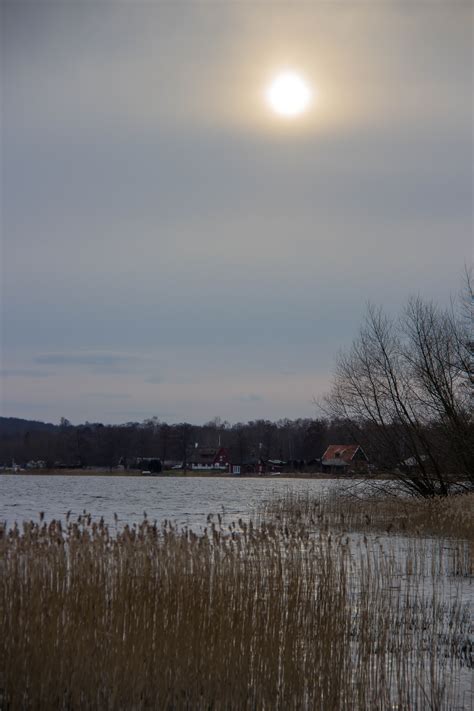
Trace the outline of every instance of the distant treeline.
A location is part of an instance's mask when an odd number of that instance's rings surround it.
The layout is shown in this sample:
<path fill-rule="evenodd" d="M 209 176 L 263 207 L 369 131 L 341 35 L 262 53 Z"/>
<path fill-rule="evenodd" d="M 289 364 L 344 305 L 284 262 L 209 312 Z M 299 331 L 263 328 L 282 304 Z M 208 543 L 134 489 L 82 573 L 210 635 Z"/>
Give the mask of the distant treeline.
<path fill-rule="evenodd" d="M 252 458 L 273 459 L 297 462 L 316 462 L 330 443 L 354 443 L 352 428 L 345 421 L 318 419 L 283 419 L 278 421 L 258 420 L 232 425 L 218 418 L 203 425 L 192 425 L 188 423 L 170 424 L 152 418 L 140 423 L 132 422 L 120 425 L 105 425 L 101 423 L 88 423 L 74 426 L 64 417 L 58 425 L 11 418 L 0 418 L 0 465 L 10 466 L 14 463 L 23 465 L 30 461 L 42 461 L 48 466 L 116 467 L 119 463 L 129 468 L 139 457 L 156 457 L 165 462 L 187 463 L 196 446 L 216 449 L 220 446 L 228 448 L 233 462 L 244 461 Z"/>
<path fill-rule="evenodd" d="M 292 464 L 295 470 L 302 468 L 318 469 L 320 460 L 326 448 L 331 444 L 362 444 L 372 464 L 380 470 L 391 470 L 410 454 L 409 446 L 402 452 L 403 431 L 393 424 L 393 435 L 400 443 L 399 457 L 394 459 L 390 450 L 374 446 L 373 426 L 370 422 L 356 423 L 342 419 L 281 419 L 275 422 L 261 419 L 232 425 L 217 418 L 202 425 L 193 425 L 188 423 L 168 424 L 155 418 L 118 425 L 105 425 L 101 423 L 89 423 L 73 425 L 64 417 L 59 425 L 11 418 L 0 418 L 0 465 L 10 467 L 14 463 L 23 467 L 29 462 L 39 462 L 50 468 L 101 467 L 111 468 L 121 465 L 127 468 L 135 468 L 139 458 L 156 458 L 169 465 L 189 463 L 196 448 L 227 448 L 232 462 L 238 463 L 253 460 L 280 460 Z M 433 425 L 426 430 L 426 436 L 432 439 L 437 437 L 437 427 Z"/>

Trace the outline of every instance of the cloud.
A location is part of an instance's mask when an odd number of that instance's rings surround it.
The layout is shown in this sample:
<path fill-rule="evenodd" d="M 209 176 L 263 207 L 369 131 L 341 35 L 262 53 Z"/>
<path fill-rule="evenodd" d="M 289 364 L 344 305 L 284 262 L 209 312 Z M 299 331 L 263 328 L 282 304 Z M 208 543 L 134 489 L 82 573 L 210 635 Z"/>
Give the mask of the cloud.
<path fill-rule="evenodd" d="M 31 369 L 23 368 L 14 368 L 10 369 L 6 368 L 7 369 L 0 369 L 0 377 L 9 378 L 13 377 L 36 378 L 45 378 L 54 376 L 55 374 L 51 372 Z"/>
<path fill-rule="evenodd" d="M 109 399 L 114 400 L 131 399 L 132 396 L 128 393 L 115 393 L 99 392 L 94 393 L 86 393 L 81 397 L 88 398 L 97 398 L 106 400 Z"/>
<path fill-rule="evenodd" d="M 6 3 L 3 38 L 6 48 L 7 72 L 7 99 L 13 96 L 21 107 L 34 106 L 34 111 L 19 111 L 18 122 L 41 132 L 75 134 L 79 129 L 93 136 L 98 129 L 109 134 L 131 126 L 138 135 L 163 126 L 231 126 L 234 131 L 270 131 L 268 116 L 261 111 L 261 85 L 280 64 L 291 59 L 315 76 L 331 107 L 328 118 L 350 121 L 355 115 L 373 124 L 382 116 L 396 123 L 423 112 L 434 121 L 438 116 L 451 117 L 453 104 L 464 101 L 466 92 L 457 90 L 460 82 L 469 92 L 470 41 L 470 3 L 420 3 L 407 13 L 404 3 L 279 3 L 277 9 L 268 3 L 134 3 L 131 10 L 127 3 L 87 3 L 73 2 Z"/>
<path fill-rule="evenodd" d="M 127 356 L 118 354 L 96 353 L 73 354 L 59 353 L 39 355 L 34 359 L 34 363 L 61 366 L 82 366 L 103 369 L 122 369 L 126 366 L 136 362 L 137 358 L 134 356 Z"/>
<path fill-rule="evenodd" d="M 147 378 L 145 380 L 146 383 L 155 384 L 160 384 L 164 382 L 164 378 L 162 376 L 158 375 L 154 375 Z"/>
<path fill-rule="evenodd" d="M 35 413 L 35 419 L 40 419 L 44 421 L 47 419 L 56 417 L 55 412 L 55 405 L 51 406 L 51 404 L 43 401 L 41 402 L 36 402 L 25 400 L 5 399 L 1 399 L 0 404 L 0 411 L 4 417 L 15 417 L 27 419 L 31 418 L 31 413 Z M 59 415 L 56 419 L 59 419 Z"/>
<path fill-rule="evenodd" d="M 257 394 L 253 393 L 248 393 L 250 394 L 244 394 L 239 396 L 238 398 L 241 402 L 254 403 L 261 402 L 263 401 L 263 397 Z"/>
<path fill-rule="evenodd" d="M 199 421 L 216 414 L 244 420 L 247 410 L 266 418 L 307 412 L 314 366 L 328 378 L 334 352 L 351 342 L 367 298 L 395 311 L 413 290 L 442 303 L 457 286 L 472 248 L 472 107 L 471 28 L 469 3 L 416 3 L 408 12 L 405 3 L 93 3 L 6 2 L 2 25 L 3 153 L 3 338 L 5 386 L 11 402 L 43 402 L 55 398 L 55 415 L 123 417 L 103 409 L 108 391 L 131 392 L 138 419 L 151 415 L 159 392 L 160 406 L 174 417 Z M 319 85 L 320 103 L 300 127 L 278 124 L 267 113 L 260 93 L 270 73 L 289 59 Z M 81 395 L 95 391 L 96 414 Z M 57 377 L 54 392 L 41 367 Z"/>

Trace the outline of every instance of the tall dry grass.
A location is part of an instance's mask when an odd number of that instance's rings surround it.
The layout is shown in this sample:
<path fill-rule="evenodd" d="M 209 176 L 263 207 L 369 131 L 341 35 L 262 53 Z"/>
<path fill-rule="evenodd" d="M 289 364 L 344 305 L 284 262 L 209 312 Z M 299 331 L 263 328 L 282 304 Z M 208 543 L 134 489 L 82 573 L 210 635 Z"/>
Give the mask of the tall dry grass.
<path fill-rule="evenodd" d="M 300 525 L 344 531 L 353 531 L 397 533 L 420 536 L 437 536 L 468 540 L 474 542 L 474 493 L 461 494 L 454 496 L 425 499 L 400 496 L 395 490 L 392 496 L 389 488 L 369 495 L 367 491 L 362 490 L 360 494 L 346 493 L 342 490 L 336 490 L 328 495 L 313 496 L 307 493 L 297 494 L 290 492 L 267 503 L 259 513 L 261 518 L 285 522 L 293 526 Z"/>
<path fill-rule="evenodd" d="M 3 619 L 0 641 L 1 665 L 0 691 L 3 709 L 231 709 L 284 709 L 359 710 L 468 708 L 468 689 L 464 685 L 464 673 L 472 664 L 467 603 L 454 585 L 443 595 L 444 551 L 440 544 L 434 557 L 419 540 L 401 557 L 361 538 L 355 545 L 348 537 L 284 521 L 234 524 L 227 528 L 211 523 L 200 536 L 167 523 L 160 527 L 145 521 L 139 526 L 112 533 L 104 524 L 82 517 L 63 528 L 60 523 L 25 525 L 2 534 L 0 549 L 3 569 L 0 590 Z"/>

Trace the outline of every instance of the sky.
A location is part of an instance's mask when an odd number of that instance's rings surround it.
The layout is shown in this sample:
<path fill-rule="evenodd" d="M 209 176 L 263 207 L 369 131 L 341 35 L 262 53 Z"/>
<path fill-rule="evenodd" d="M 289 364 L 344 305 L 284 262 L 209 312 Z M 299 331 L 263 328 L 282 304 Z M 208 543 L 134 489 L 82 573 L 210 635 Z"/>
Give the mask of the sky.
<path fill-rule="evenodd" d="M 354 338 L 369 300 L 396 314 L 411 293 L 445 304 L 460 288 L 464 266 L 473 256 L 473 6 L 469 0 L 273 2 L 257 1 L 186 2 L 1 0 L 1 258 L 1 415 L 27 419 L 118 422 L 141 421 L 153 415 L 164 421 L 201 423 L 218 416 L 231 422 L 316 416 L 315 400 L 328 390 L 336 354 Z M 283 69 L 300 72 L 313 90 L 314 100 L 306 113 L 290 121 L 272 113 L 264 96 L 270 81 Z"/>

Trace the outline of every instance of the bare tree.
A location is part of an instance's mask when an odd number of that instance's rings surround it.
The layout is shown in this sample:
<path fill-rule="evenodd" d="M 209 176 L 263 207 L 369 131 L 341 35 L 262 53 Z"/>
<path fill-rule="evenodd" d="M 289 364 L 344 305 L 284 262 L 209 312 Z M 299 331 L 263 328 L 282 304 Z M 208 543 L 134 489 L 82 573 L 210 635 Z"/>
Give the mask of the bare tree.
<path fill-rule="evenodd" d="M 408 491 L 421 496 L 446 495 L 459 488 L 474 488 L 474 452 L 473 419 L 469 405 L 471 396 L 469 338 L 463 321 L 454 310 L 442 310 L 420 298 L 411 298 L 399 319 L 391 319 L 378 308 L 369 305 L 361 331 L 348 351 L 338 356 L 332 388 L 325 400 L 325 411 L 334 418 L 344 418 L 351 423 L 359 439 L 365 439 L 364 444 L 380 467 L 394 472 Z"/>

